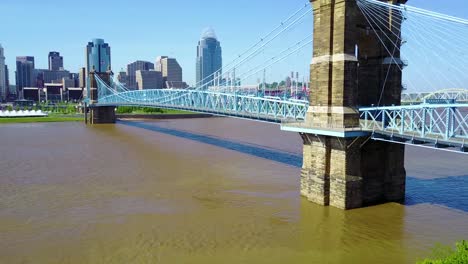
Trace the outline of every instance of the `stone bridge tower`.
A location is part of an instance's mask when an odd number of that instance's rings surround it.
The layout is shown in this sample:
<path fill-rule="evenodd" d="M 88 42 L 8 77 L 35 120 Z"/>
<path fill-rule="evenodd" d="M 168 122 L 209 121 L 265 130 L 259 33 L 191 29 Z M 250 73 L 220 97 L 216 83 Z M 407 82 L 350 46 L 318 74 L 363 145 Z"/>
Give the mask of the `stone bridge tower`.
<path fill-rule="evenodd" d="M 88 93 L 89 103 L 89 124 L 111 124 L 116 122 L 115 106 L 99 106 L 95 105 L 99 101 L 98 94 L 98 88 L 97 81 L 95 76 L 97 75 L 101 79 L 108 84 L 110 84 L 110 80 L 112 73 L 110 70 L 101 73 L 97 72 L 94 69 L 89 72 L 89 89 Z M 88 111 L 85 110 L 85 122 L 88 123 Z"/>
<path fill-rule="evenodd" d="M 387 202 L 400 202 L 404 201 L 406 173 L 404 166 L 404 145 L 369 140 L 369 135 L 359 131 L 359 117 L 358 106 L 368 106 L 378 103 L 381 97 L 381 105 L 400 105 L 402 85 L 402 72 L 396 64 L 401 64 L 398 51 L 393 54 L 396 59 L 392 59 L 358 7 L 357 0 L 310 0 L 313 8 L 314 20 L 314 46 L 311 67 L 311 98 L 304 129 L 299 130 L 304 141 L 304 160 L 301 178 L 301 194 L 316 203 L 345 209 L 349 209 Z M 395 12 L 389 12 L 387 24 L 394 32 L 376 32 L 379 34 L 400 35 L 399 25 L 393 20 L 402 15 Z M 407 0 L 380 0 L 393 4 L 405 3 Z M 388 69 L 389 72 L 384 91 L 381 95 Z M 401 44 L 397 37 L 392 41 Z"/>

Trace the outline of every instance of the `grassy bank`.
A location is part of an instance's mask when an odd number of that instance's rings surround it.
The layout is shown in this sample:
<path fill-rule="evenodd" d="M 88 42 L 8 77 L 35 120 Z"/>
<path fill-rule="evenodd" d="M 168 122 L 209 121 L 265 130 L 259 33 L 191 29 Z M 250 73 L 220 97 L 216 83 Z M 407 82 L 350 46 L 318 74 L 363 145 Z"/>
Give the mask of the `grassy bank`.
<path fill-rule="evenodd" d="M 468 241 L 462 241 L 457 243 L 456 242 L 456 246 L 455 250 L 449 247 L 440 246 L 435 249 L 433 255 L 432 259 L 427 259 L 417 263 L 420 264 L 457 264 L 468 263 Z"/>
<path fill-rule="evenodd" d="M 24 117 L 4 118 L 0 118 L 0 124 L 13 123 L 24 123 L 47 122 L 84 122 L 84 115 L 76 114 L 75 106 L 73 104 L 72 106 L 60 108 L 57 108 L 51 113 L 46 117 Z M 179 110 L 165 109 L 155 108 L 133 107 L 118 107 L 116 113 L 117 114 L 136 115 L 134 116 L 143 115 L 149 115 L 154 114 L 159 115 L 163 114 L 172 115 L 178 115 L 197 114 L 197 113 Z"/>
<path fill-rule="evenodd" d="M 118 107 L 116 113 L 119 114 L 126 114 L 141 115 L 146 114 L 144 115 L 153 114 L 173 114 L 171 115 L 180 114 L 197 114 L 192 112 L 179 110 L 167 109 L 156 108 L 142 107 L 135 107 L 121 106 L 123 107 Z"/>
<path fill-rule="evenodd" d="M 5 118 L 0 118 L 0 124 L 13 123 L 26 123 L 47 122 L 84 122 L 84 116 L 68 115 L 50 115 L 46 117 L 27 117 Z"/>

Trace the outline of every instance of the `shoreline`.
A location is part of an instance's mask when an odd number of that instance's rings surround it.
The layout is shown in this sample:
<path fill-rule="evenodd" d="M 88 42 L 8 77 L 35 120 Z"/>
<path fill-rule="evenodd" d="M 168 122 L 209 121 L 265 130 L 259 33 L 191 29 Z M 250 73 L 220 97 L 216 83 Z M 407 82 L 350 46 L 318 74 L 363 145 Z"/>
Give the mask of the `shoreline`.
<path fill-rule="evenodd" d="M 4 117 L 0 118 L 0 124 L 29 123 L 46 123 L 69 122 L 85 122 L 84 115 L 48 115 L 50 116 L 38 117 Z M 116 119 L 129 120 L 156 120 L 179 119 L 206 118 L 215 117 L 211 114 L 199 114 L 195 113 L 193 114 L 116 114 Z"/>
<path fill-rule="evenodd" d="M 68 122 L 84 122 L 84 115 L 47 115 L 49 116 L 37 117 L 4 117 L 0 118 L 0 124 L 5 124 L 26 123 L 47 123 Z"/>

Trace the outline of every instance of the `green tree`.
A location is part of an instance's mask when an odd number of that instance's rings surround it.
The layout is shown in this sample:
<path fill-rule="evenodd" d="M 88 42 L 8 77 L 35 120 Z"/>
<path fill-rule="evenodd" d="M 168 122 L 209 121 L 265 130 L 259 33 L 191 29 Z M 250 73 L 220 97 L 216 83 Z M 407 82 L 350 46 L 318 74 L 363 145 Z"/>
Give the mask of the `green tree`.
<path fill-rule="evenodd" d="M 425 259 L 417 264 L 461 264 L 468 263 L 468 242 L 463 240 L 463 241 L 456 243 L 456 247 L 454 251 L 452 248 L 440 247 L 440 246 L 435 249 L 434 248 L 433 259 Z"/>

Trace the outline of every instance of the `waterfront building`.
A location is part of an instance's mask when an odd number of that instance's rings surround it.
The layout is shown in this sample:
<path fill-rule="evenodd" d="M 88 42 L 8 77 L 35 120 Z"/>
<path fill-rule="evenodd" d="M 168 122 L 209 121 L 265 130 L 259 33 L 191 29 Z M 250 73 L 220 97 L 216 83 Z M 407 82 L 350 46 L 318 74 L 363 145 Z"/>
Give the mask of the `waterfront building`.
<path fill-rule="evenodd" d="M 7 69 L 5 63 L 4 49 L 3 48 L 1 44 L 0 45 L 0 102 L 6 100 L 8 93 L 9 88 L 7 84 Z"/>
<path fill-rule="evenodd" d="M 151 70 L 147 71 L 143 70 L 138 70 L 136 73 L 137 88 L 138 90 L 149 89 L 162 89 L 163 87 L 163 80 L 162 75 L 160 71 Z"/>
<path fill-rule="evenodd" d="M 111 49 L 108 43 L 105 43 L 103 39 L 93 39 L 92 42 L 88 42 L 86 49 L 86 67 L 87 73 L 94 69 L 97 72 L 105 72 L 111 69 Z"/>
<path fill-rule="evenodd" d="M 70 78 L 62 78 L 62 85 L 64 90 L 68 89 L 69 88 L 76 88 L 75 84 L 75 80 Z"/>
<path fill-rule="evenodd" d="M 44 86 L 45 87 L 44 89 L 46 101 L 50 101 L 57 102 L 63 101 L 64 97 L 64 90 L 63 83 L 45 83 Z"/>
<path fill-rule="evenodd" d="M 40 99 L 40 95 L 41 89 L 36 87 L 23 87 L 23 99 L 38 102 Z"/>
<path fill-rule="evenodd" d="M 83 99 L 84 91 L 84 89 L 80 87 L 69 87 L 66 92 L 67 96 L 67 100 L 70 101 L 78 101 L 82 99 Z"/>
<path fill-rule="evenodd" d="M 162 72 L 163 82 L 163 88 L 185 88 L 186 84 L 183 82 L 182 69 L 181 67 L 175 58 L 170 58 L 166 56 L 161 56 L 156 59 L 156 70 Z"/>
<path fill-rule="evenodd" d="M 219 75 L 221 75 L 222 67 L 222 51 L 220 43 L 217 39 L 215 32 L 212 28 L 206 28 L 203 33 L 197 47 L 196 74 L 196 78 L 197 86 L 204 84 L 213 85 L 214 75 L 215 72 L 219 71 Z"/>
<path fill-rule="evenodd" d="M 132 90 L 138 89 L 136 77 L 136 72 L 139 71 L 145 71 L 154 70 L 154 64 L 150 62 L 144 61 L 139 61 L 139 60 L 134 62 L 127 65 L 127 85 L 126 87 Z"/>
<path fill-rule="evenodd" d="M 60 53 L 55 51 L 51 51 L 48 55 L 48 62 L 49 70 L 52 71 L 56 71 L 63 70 L 63 58 L 64 57 L 60 56 Z"/>
<path fill-rule="evenodd" d="M 16 93 L 18 98 L 22 100 L 22 96 L 23 88 L 26 87 L 31 87 L 35 86 L 35 80 L 34 71 L 35 67 L 34 58 L 33 56 L 19 56 L 17 57 L 16 58 L 16 87 L 17 91 Z"/>

